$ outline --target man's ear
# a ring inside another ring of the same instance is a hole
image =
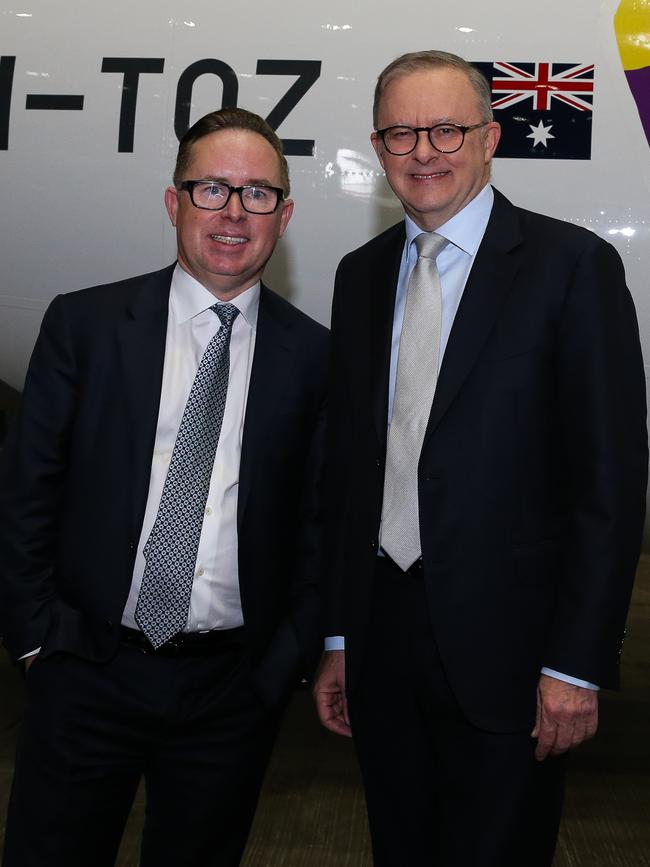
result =
[[[498,122],[492,121],[486,125],[484,134],[485,152],[485,162],[489,163],[494,156],[498,144],[501,136],[501,127]]]
[[[172,224],[175,228],[177,219],[177,213],[179,205],[178,200],[178,191],[175,187],[171,186],[165,189],[164,198],[165,206]]]
[[[282,237],[292,216],[294,208],[294,201],[291,199],[286,199],[281,203],[282,210],[278,237]]]
[[[370,137],[371,143],[376,153],[382,169],[385,169],[384,161],[383,156],[383,145],[380,137],[375,130],[373,131]]]

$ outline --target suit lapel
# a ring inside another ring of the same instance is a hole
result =
[[[273,418],[277,414],[279,400],[284,386],[289,380],[293,359],[293,351],[290,339],[290,327],[282,306],[276,303],[271,291],[262,284],[255,340],[255,347],[246,407],[240,466],[238,504],[238,525],[241,526],[252,484],[254,460],[260,442],[267,439],[273,428]]]
[[[469,276],[447,345],[441,368],[425,438],[425,443],[448,409],[473,367],[513,286],[518,262],[514,249],[523,241],[515,207],[495,190],[495,200],[487,228]]]
[[[146,504],[152,455],[158,417],[164,361],[168,312],[169,292],[174,265],[147,277],[135,295],[119,328],[117,337],[122,369],[123,387],[129,415],[131,446],[129,457],[133,496],[133,525],[137,528]]]
[[[369,288],[368,305],[370,334],[371,374],[373,393],[373,413],[379,443],[384,447],[386,441],[388,402],[388,389],[393,319],[398,277],[405,237],[404,223],[403,222],[389,230],[389,238],[379,247],[379,252],[369,264],[369,274],[363,276],[363,283]]]

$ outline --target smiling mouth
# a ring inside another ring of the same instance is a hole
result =
[[[446,171],[440,171],[438,172],[429,173],[423,174],[412,174],[412,177],[416,180],[429,180],[434,178],[446,176],[450,172]]]
[[[240,236],[235,236],[237,237],[215,234],[210,234],[211,239],[228,245],[240,245],[248,242],[248,238]]]

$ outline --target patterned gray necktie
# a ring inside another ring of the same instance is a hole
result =
[[[440,345],[441,316],[442,312],[440,281],[435,259],[447,243],[446,239],[433,232],[415,237],[418,259],[410,277],[399,349],[393,413],[388,436],[381,530],[381,547],[405,572],[421,555],[418,500],[418,464],[436,386]]]
[[[232,325],[239,311],[233,304],[216,304],[211,308],[220,319],[221,327],[208,343],[198,368],[181,420],[155,521],[143,551],[146,563],[135,612],[135,620],[154,648],[158,648],[186,626],[197,554],[212,471],[225,408],[229,375],[229,353]]]

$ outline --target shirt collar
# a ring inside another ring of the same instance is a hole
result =
[[[491,185],[487,185],[460,211],[435,231],[469,255],[474,257],[482,239],[492,209],[494,198],[494,193]],[[406,237],[408,246],[423,231],[407,214],[405,218]]]
[[[177,324],[184,323],[204,312],[220,302],[200,283],[177,263],[172,276],[170,292],[170,306]],[[230,302],[239,309],[240,313],[251,328],[255,329],[257,320],[260,296],[261,282],[257,282],[237,296]]]

